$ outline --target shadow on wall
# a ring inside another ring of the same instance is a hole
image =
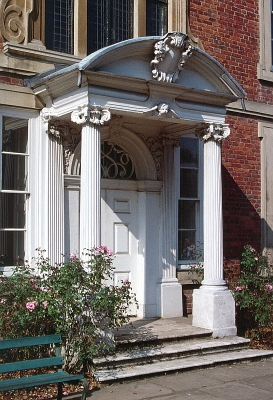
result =
[[[234,267],[239,266],[239,262],[243,249],[246,244],[252,245],[257,251],[261,251],[261,218],[251,202],[252,195],[247,196],[241,189],[224,166],[222,166],[223,198],[223,239],[224,255],[227,265],[233,263]],[[228,269],[232,267],[231,264]]]

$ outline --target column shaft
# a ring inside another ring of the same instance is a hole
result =
[[[225,285],[225,281],[223,279],[223,233],[222,210],[222,191],[221,168],[221,143],[214,140],[210,140],[204,144],[204,279],[202,283],[204,285]]]
[[[81,175],[80,220],[80,250],[89,249],[95,246],[99,246],[101,239],[101,186],[101,144],[100,125],[91,122],[87,122],[82,126],[81,149]]]

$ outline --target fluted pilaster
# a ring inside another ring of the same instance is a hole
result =
[[[162,245],[163,255],[163,263],[162,280],[176,280],[176,231],[175,227],[177,226],[175,207],[176,203],[176,187],[175,182],[174,159],[174,146],[178,143],[173,141],[168,141],[167,139],[163,139],[164,151],[164,156],[163,195],[162,193],[163,201],[163,241]]]
[[[162,210],[163,212],[162,219],[162,274],[161,279],[158,285],[158,302],[160,306],[157,314],[164,318],[177,317],[181,317],[183,313],[182,300],[182,288],[176,277],[176,236],[177,228],[176,205],[176,192],[175,175],[174,152],[174,146],[179,146],[179,139],[169,136],[167,137],[163,137],[162,143],[164,146],[164,168],[163,179]]]
[[[48,139],[47,152],[48,152],[46,173],[48,178],[45,180],[47,187],[45,192],[47,197],[46,206],[47,219],[46,248],[51,263],[59,263],[63,261],[64,247],[64,191],[63,168],[63,151],[61,137],[61,132],[54,125],[53,118],[54,116],[49,109],[43,109],[42,116],[45,130],[48,135]]]

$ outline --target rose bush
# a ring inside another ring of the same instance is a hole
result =
[[[257,336],[261,336],[265,331],[272,330],[273,326],[273,274],[272,267],[268,265],[267,258],[259,253],[251,246],[247,244],[244,248],[241,260],[241,268],[239,276],[236,283],[232,285],[232,289],[236,304],[239,317],[238,319],[238,323],[244,321],[244,325],[243,329],[246,331],[252,331]]]
[[[120,286],[113,286],[113,256],[111,251],[104,246],[100,246],[86,251],[85,257],[88,261],[83,262],[73,253],[68,261],[61,264],[52,266],[42,250],[38,249],[38,255],[33,264],[18,265],[10,277],[1,276],[0,283],[0,337],[7,338],[42,335],[49,333],[61,333],[66,356],[65,367],[69,370],[75,370],[86,369],[90,360],[95,355],[102,354],[114,348],[113,335],[104,334],[110,330],[120,326],[129,321],[128,310],[131,305],[136,302],[135,296],[132,292],[130,282],[125,282]]]

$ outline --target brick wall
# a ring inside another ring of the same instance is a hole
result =
[[[229,138],[223,142],[222,149],[222,168],[223,190],[223,211],[224,233],[224,249],[226,278],[229,280],[234,280],[239,265],[238,261],[245,245],[250,244],[260,251],[261,227],[260,218],[261,196],[261,185],[260,172],[261,168],[260,151],[260,140],[258,137],[258,120],[231,115],[227,117],[227,122],[230,126],[231,134]]]
[[[229,114],[227,120],[231,129],[231,136],[224,141],[222,149],[223,205],[224,234],[225,278],[230,281],[234,281],[238,272],[240,263],[240,257],[244,244],[250,244],[260,251],[261,230],[260,222],[261,188],[260,171],[260,142],[258,136],[258,120],[247,115]],[[273,104],[272,87],[259,81],[257,77],[257,65],[259,61],[259,2],[255,0],[190,0],[190,24],[193,35],[201,39],[206,52],[217,59],[237,81],[247,93],[247,99],[258,102]]]
[[[257,76],[257,64],[259,61],[259,50],[260,46],[259,35],[259,4],[258,0],[194,0],[189,0],[190,18],[190,25],[192,33],[201,39],[206,52],[217,59],[239,83],[247,93],[247,99],[273,104],[271,85],[265,85],[258,81]]]

